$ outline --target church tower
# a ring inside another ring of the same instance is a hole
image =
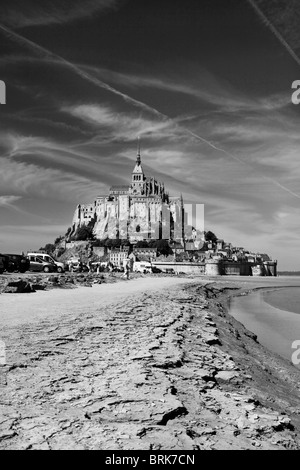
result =
[[[131,181],[132,194],[140,195],[144,193],[144,183],[146,179],[141,163],[140,148],[140,141],[138,138],[138,143],[137,156],[136,163],[132,173],[132,183]]]

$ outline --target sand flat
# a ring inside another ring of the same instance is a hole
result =
[[[155,450],[260,449],[300,449],[299,371],[258,344],[254,336],[226,312],[226,298],[236,292],[240,282],[244,290],[265,284],[264,280],[221,279],[147,278],[68,290],[54,290],[32,294],[0,294],[0,302],[6,303],[7,312],[2,315],[6,322],[2,324],[1,339],[6,345],[6,365],[0,366],[0,449],[108,449],[113,450],[150,449]],[[9,319],[9,311],[14,313]]]
[[[172,277],[149,277],[126,280],[121,280],[113,284],[96,284],[91,287],[78,286],[72,289],[52,289],[48,291],[38,291],[33,293],[15,294],[0,294],[0,323],[1,327],[8,326],[16,326],[23,323],[29,323],[63,315],[64,317],[69,314],[77,314],[96,311],[103,307],[120,302],[131,296],[137,295],[146,292],[160,291],[173,286],[178,286],[188,283],[196,282],[192,279]]]

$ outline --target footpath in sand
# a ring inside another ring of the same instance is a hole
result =
[[[7,365],[1,367],[0,449],[175,449],[240,449],[259,448],[263,449],[300,448],[299,372],[285,361],[273,356],[257,343],[254,336],[228,315],[220,303],[235,286],[228,283],[172,278],[148,278],[78,289],[20,294],[0,294],[1,339],[6,343]]]

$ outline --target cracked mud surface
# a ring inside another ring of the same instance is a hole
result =
[[[71,303],[62,311],[31,322],[9,323],[2,327],[1,338],[7,345],[7,365],[1,367],[0,449],[175,449],[300,449],[299,372],[285,361],[272,355],[256,342],[254,336],[227,314],[220,302],[231,291],[220,282],[183,285],[184,280],[172,287],[175,280],[156,291],[136,292],[128,286],[129,294],[98,305],[96,299],[86,310],[84,300]],[[118,283],[109,287],[117,293]],[[71,299],[75,292],[68,293]]]

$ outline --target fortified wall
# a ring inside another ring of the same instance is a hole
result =
[[[266,262],[261,265],[258,265],[247,262],[235,262],[216,260],[207,260],[204,262],[199,263],[187,262],[170,262],[158,261],[152,262],[152,264],[163,271],[173,270],[177,274],[183,272],[187,274],[194,274],[212,276],[210,277],[223,275],[236,276],[277,276],[277,261]]]

